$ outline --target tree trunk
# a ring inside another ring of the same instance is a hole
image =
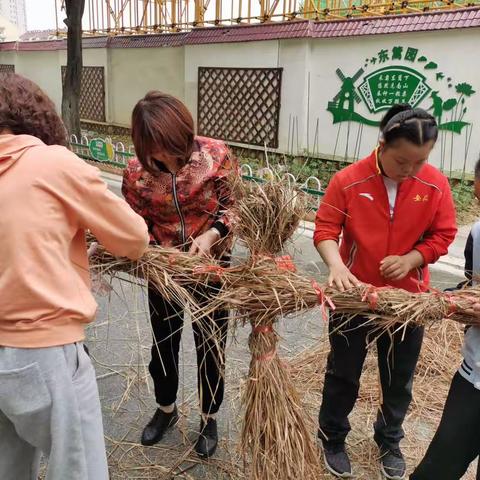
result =
[[[69,135],[74,134],[80,139],[81,128],[80,123],[79,105],[81,88],[81,80],[83,63],[82,58],[82,18],[85,4],[85,0],[66,0],[65,3],[67,17],[64,21],[68,28],[67,35],[67,63],[65,77],[63,83],[62,108],[62,116]]]

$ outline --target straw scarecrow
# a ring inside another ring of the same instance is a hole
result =
[[[424,326],[439,322],[446,318],[460,323],[474,325],[479,323],[471,308],[480,300],[479,288],[469,288],[453,293],[430,292],[415,294],[389,287],[378,288],[365,285],[343,292],[324,286],[297,273],[291,258],[282,254],[285,244],[295,231],[307,208],[307,200],[303,194],[276,177],[263,184],[235,183],[237,225],[233,234],[247,246],[250,255],[243,264],[226,268],[221,267],[214,259],[194,256],[175,250],[151,245],[143,258],[137,262],[114,258],[100,246],[91,259],[93,271],[114,276],[125,273],[152,283],[165,298],[172,299],[190,308],[194,319],[207,314],[210,309],[227,308],[233,310],[236,321],[250,324],[252,329],[249,339],[249,346],[252,357],[242,400],[244,411],[241,446],[252,480],[284,480],[298,478],[307,480],[319,478],[321,471],[318,452],[314,440],[314,428],[309,416],[303,410],[302,403],[290,377],[290,372],[278,355],[277,349],[279,338],[275,330],[275,323],[280,317],[322,305],[323,310],[332,309],[347,315],[363,314],[378,325],[379,331],[401,329],[413,322]],[[207,284],[215,279],[222,282],[222,290],[207,309],[201,312],[186,287],[198,284]]]
[[[238,201],[235,208],[238,219],[238,225],[235,234],[247,245],[250,256],[245,264],[224,273],[223,278],[224,288],[216,300],[229,306],[235,311],[237,319],[250,324],[252,329],[249,338],[251,359],[247,381],[242,398],[242,405],[245,413],[242,430],[241,447],[242,453],[249,458],[251,479],[260,480],[301,478],[307,480],[317,479],[321,471],[317,449],[314,442],[313,426],[304,410],[287,368],[279,357],[277,349],[279,338],[275,330],[275,324],[282,312],[282,298],[278,299],[279,309],[272,309],[271,295],[275,293],[275,282],[278,277],[296,271],[290,256],[278,256],[297,228],[307,209],[307,200],[304,194],[290,187],[279,179],[273,179],[262,185],[239,183],[236,187]],[[262,292],[269,291],[263,309],[250,310],[243,307],[253,299],[262,303]],[[266,265],[273,266],[277,275],[264,275]]]

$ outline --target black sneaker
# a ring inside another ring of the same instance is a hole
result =
[[[390,448],[380,447],[380,451],[381,455],[380,460],[382,474],[389,480],[401,480],[405,479],[406,473],[406,464],[402,453],[399,448]]]
[[[212,456],[215,452],[217,447],[218,441],[217,423],[215,419],[209,417],[206,424],[202,418],[200,426],[200,432],[195,448],[196,453],[202,458],[208,458]]]
[[[345,450],[344,444],[336,445],[332,446],[328,446],[324,444],[323,449],[324,460],[325,466],[330,473],[339,478],[351,478],[353,477],[351,465],[349,457]]]
[[[159,442],[163,437],[166,431],[178,422],[178,413],[176,404],[172,413],[166,413],[158,408],[152,418],[146,426],[143,431],[141,439],[141,444],[145,446],[150,446]]]

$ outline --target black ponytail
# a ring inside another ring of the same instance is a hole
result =
[[[387,146],[400,139],[404,139],[416,145],[420,146],[430,141],[436,142],[438,135],[438,127],[434,117],[422,109],[418,108],[414,109],[408,104],[396,104],[391,107],[380,122],[380,128],[383,140]]]

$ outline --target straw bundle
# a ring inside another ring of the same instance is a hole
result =
[[[172,248],[166,248],[153,245],[149,247],[140,260],[134,261],[124,258],[116,258],[99,244],[90,259],[91,268],[94,274],[115,278],[120,273],[126,273],[130,275],[137,281],[144,281],[154,288],[165,298],[185,306],[189,305],[196,308],[196,303],[190,292],[192,289],[218,280],[217,272],[222,269],[212,258],[195,256]]]
[[[310,418],[305,412],[288,370],[279,357],[277,351],[278,337],[274,330],[265,326],[258,326],[253,329],[249,339],[249,346],[252,354],[247,383],[242,399],[242,403],[245,413],[241,439],[241,449],[244,454],[250,453],[250,478],[257,480],[264,479],[285,479],[299,478],[307,480],[317,480],[321,471],[319,463],[319,457],[314,441],[314,428]]]
[[[242,397],[242,405],[245,412],[241,440],[241,453],[250,460],[250,478],[254,480],[290,480],[297,477],[307,480],[317,480],[321,471],[318,452],[314,442],[313,426],[304,411],[288,371],[278,356],[277,349],[279,339],[274,329],[274,323],[278,319],[279,310],[244,310],[243,305],[253,298],[261,302],[263,285],[257,290],[258,286],[264,281],[270,286],[269,293],[273,292],[271,278],[263,277],[264,270],[260,267],[264,263],[270,264],[274,255],[281,251],[286,241],[293,235],[306,211],[307,203],[306,196],[277,177],[263,184],[252,184],[238,183],[235,187],[238,201],[234,209],[238,221],[234,234],[246,244],[250,252],[250,258],[245,264],[225,270],[221,275],[224,287],[210,308],[217,308],[224,304],[236,311],[238,317],[251,324],[252,331],[249,337],[249,348],[252,355],[247,382]],[[293,268],[292,262],[283,256],[287,268]]]
[[[260,282],[265,269],[257,270],[258,259],[278,253],[297,228],[308,206],[306,196],[277,177],[262,185],[236,182],[233,187],[238,200],[233,212],[238,221],[233,233],[244,242],[250,250],[251,258],[245,265],[224,270],[211,259],[202,259],[159,247],[150,247],[140,261],[136,262],[114,258],[101,247],[90,260],[102,274],[114,274],[124,272],[152,283],[163,296],[196,307],[193,317],[208,316],[209,312],[226,304],[234,308],[239,304],[235,301],[229,303],[225,300],[235,288],[240,287],[238,298],[240,305],[250,277],[254,277],[254,284]],[[251,478],[255,480],[289,480],[296,476],[308,480],[317,479],[320,471],[319,458],[313,439],[313,428],[302,411],[300,402],[289,375],[277,353],[278,338],[273,328],[279,312],[271,312],[267,315],[251,311],[247,319],[252,326],[249,344],[252,357],[247,385],[242,400],[245,411],[241,445],[244,455],[251,454]],[[219,296],[224,300],[213,300],[209,308],[200,311],[185,288],[197,283],[207,283],[218,275],[224,286]],[[258,292],[252,293],[258,299]]]
[[[281,251],[287,241],[291,238],[308,209],[308,198],[304,193],[298,190],[279,177],[277,177],[263,184],[240,182],[234,184],[235,197],[240,200],[234,205],[233,210],[238,221],[235,227],[234,234],[246,244],[252,255],[259,254],[275,254]]]
[[[366,284],[341,292],[298,274],[290,269],[283,267],[281,260],[263,256],[249,264],[235,270],[224,272],[224,280],[227,286],[217,300],[237,310],[238,318],[255,318],[257,323],[262,323],[264,319],[269,319],[294,313],[320,305],[348,315],[362,314],[367,315],[383,329],[394,327],[399,323],[401,328],[412,323],[425,326],[438,322],[445,318],[464,324],[479,325],[480,321],[472,312],[473,305],[480,302],[480,287],[473,287],[450,293],[432,291],[418,294],[391,287],[378,288]]]

